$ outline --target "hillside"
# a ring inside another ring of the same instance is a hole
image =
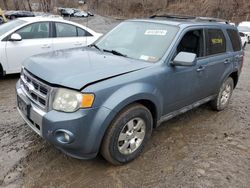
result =
[[[250,20],[250,0],[188,0],[126,0],[128,1],[120,0],[90,0],[89,2],[91,8],[96,10],[100,14],[112,16],[125,17],[143,17],[158,13],[179,14],[191,15],[196,16],[202,16],[217,17],[226,19],[230,20],[234,22],[239,22],[247,19]]]

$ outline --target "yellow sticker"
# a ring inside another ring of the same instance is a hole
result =
[[[211,39],[213,44],[222,44],[223,43],[223,39],[221,38],[213,38],[215,39]]]

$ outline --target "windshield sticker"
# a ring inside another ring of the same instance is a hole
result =
[[[140,59],[143,60],[148,61],[149,57],[150,56],[142,55],[141,54]]]
[[[215,38],[213,39],[212,40],[212,44],[222,44],[223,43],[223,39],[221,38]]]
[[[142,60],[149,61],[150,62],[154,62],[158,60],[156,57],[152,56],[141,55],[140,58]]]
[[[167,30],[146,30],[144,34],[147,35],[164,36],[167,34]]]

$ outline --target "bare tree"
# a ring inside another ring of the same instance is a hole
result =
[[[42,11],[46,12],[50,12],[51,8],[52,0],[41,0],[40,3],[42,10]]]
[[[3,0],[4,6],[6,11],[7,9],[8,11],[8,7],[7,0]]]
[[[19,5],[18,0],[13,0],[14,6],[16,10],[19,10]]]
[[[28,6],[30,11],[32,12],[32,10],[30,0],[27,0]]]

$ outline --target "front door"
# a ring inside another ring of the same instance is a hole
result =
[[[10,71],[7,73],[16,73],[20,72],[22,63],[23,61],[31,56],[36,55],[42,53],[48,52],[53,50],[52,41],[50,37],[49,26],[49,22],[38,22],[40,23],[35,23],[25,26],[17,31],[15,32],[17,33],[22,37],[22,41],[7,41],[6,44],[6,53],[8,65]]]
[[[181,36],[180,42],[176,45],[176,50],[172,58],[172,61],[176,55],[180,52],[185,52],[194,53],[197,55],[196,66],[173,66],[169,65],[167,69],[166,75],[164,79],[166,83],[162,89],[163,91],[165,100],[163,110],[164,115],[187,106],[203,98],[202,92],[205,86],[203,85],[201,80],[204,76],[203,71],[205,70],[204,67],[209,61],[209,59],[204,57],[205,46],[204,45],[204,31],[202,28],[196,29],[190,29]]]

